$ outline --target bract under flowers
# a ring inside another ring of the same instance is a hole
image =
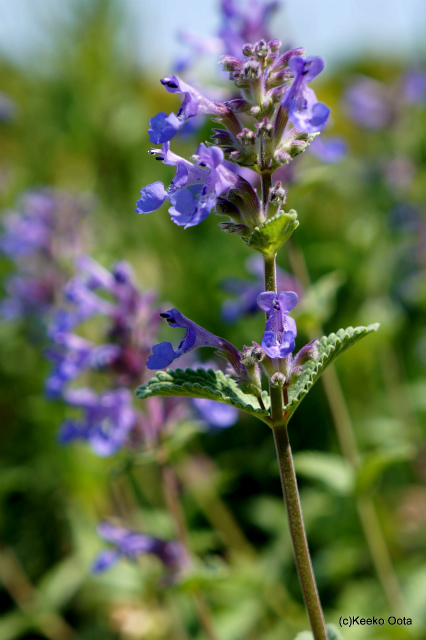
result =
[[[295,338],[297,334],[296,321],[287,314],[297,305],[298,297],[296,293],[289,291],[282,292],[278,295],[274,292],[267,291],[260,294],[257,299],[259,307],[265,311],[269,316],[266,322],[265,332],[261,344],[266,354],[272,358],[283,358],[293,351],[295,344]]]

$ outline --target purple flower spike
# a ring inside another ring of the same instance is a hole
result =
[[[289,291],[284,291],[278,295],[274,292],[264,292],[259,295],[257,300],[259,307],[265,311],[269,316],[266,322],[265,332],[262,341],[262,347],[267,354],[272,358],[283,358],[293,351],[295,344],[295,338],[297,334],[296,322],[288,314],[296,305],[298,301],[298,297],[296,293]]]
[[[309,133],[314,133],[320,131],[326,123],[329,117],[330,109],[322,103],[318,102],[315,94],[312,89],[308,88],[306,84],[319,75],[324,67],[324,63],[322,59],[318,57],[310,57],[305,59],[300,56],[292,56],[289,61],[289,67],[295,76],[292,84],[285,92],[282,99],[282,107],[288,110],[290,120],[295,127],[301,131]]]
[[[108,391],[98,396],[93,390],[85,388],[71,389],[64,392],[64,398],[67,403],[83,410],[84,414],[84,420],[78,422],[66,421],[62,426],[59,433],[59,441],[64,444],[77,439],[88,441],[95,453],[103,458],[115,453],[124,443],[130,430],[134,426],[136,419],[136,413],[132,406],[132,394],[126,389],[119,389],[112,391]]]
[[[147,367],[151,370],[162,369],[168,366],[177,358],[197,348],[205,346],[216,348],[217,352],[224,357],[228,359],[236,371],[241,374],[246,374],[245,367],[241,364],[240,355],[236,348],[230,343],[223,339],[214,335],[184,316],[176,309],[172,309],[168,311],[160,314],[173,327],[186,329],[185,336],[175,350],[170,342],[163,342],[153,347],[153,354],[148,358]]]
[[[135,561],[139,555],[151,554],[156,555],[162,562],[168,568],[176,571],[184,565],[185,561],[185,553],[179,543],[166,541],[143,534],[130,531],[122,527],[115,526],[105,522],[98,525],[98,533],[101,538],[114,545],[115,550],[105,550],[100,553],[95,560],[92,566],[92,571],[96,573],[103,571],[112,566],[115,562],[121,558],[126,558]]]

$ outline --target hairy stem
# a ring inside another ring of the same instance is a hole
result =
[[[403,610],[403,598],[397,577],[395,573],[386,540],[384,536],[373,500],[368,496],[356,497],[356,504],[364,533],[374,566],[381,585],[392,611],[397,613]],[[360,456],[350,415],[340,383],[333,364],[322,374],[322,382],[335,426],[337,436],[342,453],[355,470],[359,466]],[[292,270],[295,276],[307,289],[310,285],[310,279],[306,264],[301,250],[290,244],[289,257]],[[323,334],[323,330],[319,323],[311,329],[310,338],[316,338]]]
[[[287,398],[287,391],[270,385],[272,427],[280,473],[283,495],[287,513],[294,554],[300,583],[306,608],[315,640],[327,640],[327,635],[323,613],[313,571],[306,535],[290,444],[287,431],[286,416],[283,410],[284,402]],[[265,290],[277,292],[275,256],[271,259],[265,258]]]
[[[288,518],[290,531],[298,574],[305,604],[315,640],[327,640],[327,635],[323,613],[313,571],[302,514],[298,489],[286,424],[282,424],[273,427],[274,440],[279,464],[282,487]]]

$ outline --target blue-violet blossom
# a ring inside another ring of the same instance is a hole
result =
[[[177,328],[183,328],[186,330],[184,338],[175,350],[170,342],[163,342],[152,347],[153,354],[148,358],[147,367],[152,370],[166,368],[177,358],[197,348],[205,346],[214,347],[218,354],[228,359],[237,372],[243,375],[247,373],[241,362],[239,353],[235,347],[227,341],[219,337],[214,335],[184,316],[176,309],[172,309],[167,312],[159,314],[166,319],[170,326]]]
[[[319,75],[324,68],[324,61],[319,57],[309,57],[305,59],[301,56],[295,55],[289,58],[288,65],[289,69],[293,72],[294,78],[293,83],[286,89],[281,102],[282,107],[288,110],[289,119],[296,128],[303,132],[312,133],[320,131],[326,123],[330,114],[330,110],[325,104],[318,102],[314,91],[308,87],[306,83],[311,81]]]
[[[289,291],[282,292],[278,295],[274,292],[268,291],[260,294],[257,299],[259,307],[265,311],[269,316],[266,322],[265,332],[262,341],[262,347],[266,354],[272,358],[283,358],[293,351],[295,344],[295,338],[297,334],[296,322],[288,314],[296,305],[298,301],[298,297],[296,293]]]
[[[154,154],[159,153],[157,158],[167,165],[176,166],[176,175],[167,191],[162,182],[158,181],[144,187],[141,191],[141,197],[136,204],[135,212],[145,214],[157,210],[168,197],[172,206],[169,211],[173,221],[178,225],[186,228],[197,225],[207,217],[216,204],[218,198],[238,183],[238,176],[225,166],[223,152],[218,146],[206,147],[202,142],[194,158],[199,167],[193,164],[170,151],[169,144],[164,143],[161,151],[155,149],[150,152]]]
[[[161,144],[171,140],[188,119],[200,114],[209,114],[217,116],[222,116],[227,114],[229,110],[226,106],[220,103],[209,99],[201,94],[193,87],[174,75],[165,77],[160,81],[169,93],[182,93],[184,97],[182,104],[177,114],[161,112],[157,114],[149,121],[150,127],[148,130],[150,141],[155,144]]]

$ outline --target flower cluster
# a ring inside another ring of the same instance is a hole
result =
[[[82,256],[77,260],[78,272],[64,289],[69,308],[57,310],[48,331],[53,344],[45,354],[54,363],[46,382],[46,394],[53,399],[61,399],[70,406],[80,409],[83,418],[65,421],[60,429],[59,440],[63,443],[79,440],[87,441],[98,456],[110,456],[125,445],[134,446],[142,441],[148,445],[154,444],[160,433],[180,420],[191,416],[190,404],[172,398],[163,400],[152,398],[148,404],[148,413],[141,413],[134,408],[131,389],[146,381],[148,374],[147,368],[162,368],[170,365],[176,355],[169,343],[162,343],[155,355],[148,357],[160,320],[159,309],[155,303],[155,295],[151,292],[141,292],[136,285],[130,266],[125,261],[117,262],[110,272],[88,256]],[[100,344],[90,341],[77,333],[77,328],[88,326],[94,316],[107,322],[103,333],[105,341]],[[73,383],[89,372],[101,372],[108,381],[101,394],[88,387],[75,387]],[[230,426],[238,419],[231,407],[222,421],[224,426]],[[192,328],[187,329],[191,335],[180,349],[179,355],[191,350]],[[214,345],[219,351],[226,348],[226,342]],[[213,420],[213,425],[220,424],[221,420]],[[203,413],[197,406],[197,414]],[[209,414],[204,411],[203,418]]]
[[[317,100],[315,94],[308,84],[320,74],[324,67],[323,59],[316,57],[304,58],[302,49],[296,49],[280,54],[281,43],[277,40],[260,40],[243,46],[244,60],[231,55],[223,56],[221,63],[240,92],[240,97],[221,103],[204,96],[199,91],[176,76],[165,77],[161,81],[166,90],[183,95],[183,102],[176,115],[162,112],[150,119],[149,133],[151,142],[163,145],[161,149],[153,149],[149,152],[165,164],[176,167],[176,175],[168,189],[160,180],[143,188],[135,211],[145,214],[156,210],[168,199],[171,205],[169,212],[174,222],[186,228],[199,224],[213,211],[229,216],[232,222],[221,224],[223,230],[247,237],[261,224],[278,213],[285,198],[278,202],[276,194],[280,184],[272,186],[270,205],[261,207],[258,196],[249,181],[243,178],[241,168],[247,167],[259,172],[273,172],[304,151],[328,121],[329,108]],[[215,146],[200,145],[192,163],[171,152],[169,143],[186,121],[199,113],[212,115],[223,128],[214,128],[212,137]],[[248,115],[254,120],[254,128],[244,126]],[[231,2],[228,9],[231,16],[234,10]]]
[[[88,212],[87,203],[72,198],[64,194],[47,189],[25,193],[19,204],[19,210],[7,212],[3,219],[3,232],[0,236],[0,251],[13,262],[16,271],[5,280],[6,297],[0,302],[0,314],[10,320],[30,315],[43,319],[52,308],[56,297],[69,276],[71,260],[83,250],[85,240],[82,222]]]

